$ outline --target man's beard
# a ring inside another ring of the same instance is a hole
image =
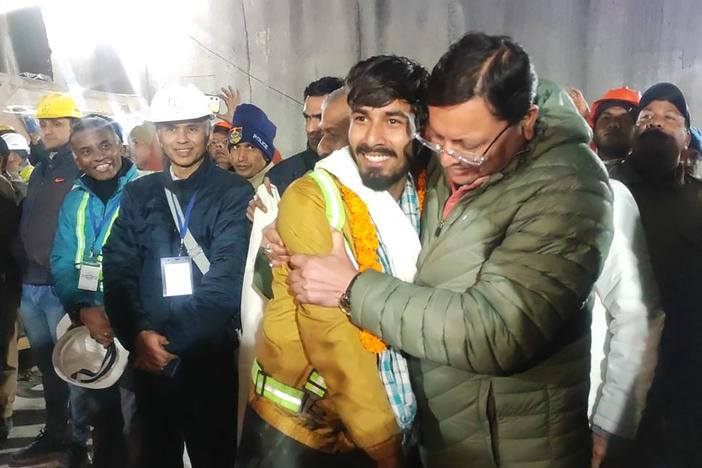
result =
[[[406,157],[404,164],[397,169],[397,171],[389,174],[382,174],[382,168],[369,168],[364,174],[361,170],[359,165],[359,174],[364,185],[375,191],[383,191],[387,190],[407,175],[410,165],[410,157]],[[396,152],[388,147],[373,147],[363,144],[359,144],[354,151],[354,157],[357,159],[363,157],[363,153],[376,153],[392,157],[397,158]]]
[[[628,158],[635,169],[645,178],[651,180],[657,180],[672,175],[680,164],[680,152],[673,137],[657,129],[654,129],[643,132],[635,139],[631,154]]]

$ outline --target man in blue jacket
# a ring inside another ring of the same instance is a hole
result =
[[[137,409],[142,431],[142,466],[181,467],[184,441],[194,468],[233,466],[236,449],[236,410],[237,380],[234,353],[237,343],[243,273],[251,226],[245,217],[246,207],[254,192],[246,179],[216,167],[205,150],[211,128],[209,108],[204,94],[192,86],[173,86],[157,92],[151,104],[151,121],[155,123],[162,149],[169,162],[162,172],[145,176],[125,186],[119,213],[103,251],[103,267],[106,311],[117,337],[130,352],[133,360]],[[212,376],[216,376],[216,385],[204,385]]]
[[[102,286],[98,273],[92,281],[86,279],[88,271],[99,272],[102,261],[102,247],[109,236],[118,213],[123,187],[137,176],[136,166],[120,156],[121,142],[111,121],[98,116],[82,118],[73,127],[70,141],[76,163],[83,173],[65,199],[62,206],[51,259],[52,272],[56,293],[73,321],[86,325],[96,341],[106,346],[113,342],[113,333],[104,310]],[[86,458],[87,450],[86,443],[91,434],[87,431],[89,424],[95,427],[94,442],[95,450],[94,467],[125,466],[119,389],[116,385],[104,390],[88,390],[78,387],[71,389],[79,394],[71,406],[75,428],[71,448],[64,456],[64,466],[80,466],[80,462]]]

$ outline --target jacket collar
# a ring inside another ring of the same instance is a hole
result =
[[[251,177],[252,178],[247,179],[251,184],[254,188],[254,191],[262,183],[264,178],[267,173],[274,165],[272,161],[271,161],[258,173]]]
[[[137,177],[138,173],[136,166],[128,158],[123,158],[122,163],[122,167],[117,175],[118,179],[118,185],[113,195],[121,192],[126,184]],[[90,192],[91,194],[95,195],[90,186],[91,182],[86,174],[82,174],[80,178],[76,178],[75,185],[86,191]]]
[[[47,150],[47,154],[54,154],[53,161],[57,161],[65,159],[69,157],[73,158],[72,150],[69,143],[59,147],[54,150]]]
[[[187,179],[174,181],[171,175],[171,165],[170,161],[167,161],[163,169],[161,174],[164,185],[168,188],[175,191],[185,190],[189,191],[194,190],[204,185],[207,181],[207,174],[214,165],[207,151],[206,153],[205,151],[202,162],[195,172],[188,177]]]
[[[674,188],[683,186],[688,180],[689,176],[685,174],[684,168],[682,162],[672,175],[656,180],[649,180],[642,176],[632,165],[628,159],[625,159],[611,168],[610,173],[611,176],[618,179],[628,186],[633,185]]]

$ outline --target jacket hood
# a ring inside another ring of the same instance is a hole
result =
[[[536,104],[539,108],[539,116],[537,120],[534,139],[527,146],[531,157],[537,157],[554,147],[568,143],[580,143],[589,144],[592,138],[592,131],[588,124],[577,111],[574,104],[566,92],[557,84],[547,79],[540,79],[537,89],[537,100]]]

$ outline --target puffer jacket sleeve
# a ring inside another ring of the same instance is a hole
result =
[[[595,290],[606,311],[607,331],[604,376],[593,411],[592,421],[594,429],[632,440],[635,435],[646,394],[651,383],[657,359],[657,352],[664,316],[661,306],[657,285],[654,278],[644,234],[635,200],[626,187],[618,181],[611,180],[614,197],[613,213],[614,233],[612,244],[601,274],[595,286]],[[593,330],[593,334],[605,332],[603,330]]]
[[[355,281],[351,292],[352,318],[354,322],[381,336],[389,344],[417,357],[481,374],[506,375],[518,371],[532,359],[538,357],[573,327],[585,327],[587,310],[583,306],[599,273],[611,240],[611,193],[604,171],[580,173],[571,169],[562,174],[545,167],[540,180],[532,180],[531,195],[521,203],[505,230],[503,239],[484,261],[474,284],[464,291],[458,292],[407,283],[376,272],[365,272]],[[561,151],[582,151],[579,146],[571,145]]]
[[[139,332],[153,329],[141,303],[140,297],[139,276],[142,270],[143,262],[143,251],[137,240],[137,219],[141,218],[139,211],[139,204],[132,193],[135,184],[127,184],[124,189],[122,195],[119,214],[112,227],[110,236],[103,248],[103,276],[105,309],[111,324],[118,338],[125,348],[132,350],[134,339]]]
[[[94,296],[91,292],[78,289],[79,270],[75,267],[75,261],[77,245],[76,230],[77,216],[76,216],[78,204],[76,201],[81,197],[83,192],[74,189],[65,198],[59,213],[58,224],[51,256],[51,270],[54,281],[54,287],[57,295],[67,312],[72,313],[75,309],[77,304],[85,304],[94,305]]]
[[[303,347],[308,360],[325,380],[328,394],[344,425],[353,440],[373,458],[379,460],[397,454],[399,450],[399,430],[378,373],[376,356],[367,351],[362,345],[359,336],[360,330],[335,308],[298,304],[287,294],[287,307],[297,308],[297,323]],[[330,253],[332,245],[330,227],[326,217],[324,199],[316,183],[310,178],[303,178],[293,183],[286,191],[281,201],[277,227],[286,246],[292,253],[319,254]],[[286,281],[288,272],[287,267],[275,270],[276,284]]]
[[[205,342],[219,331],[231,325],[233,320],[238,327],[240,323],[240,311],[243,277],[251,229],[251,224],[246,217],[246,208],[253,195],[253,190],[248,182],[230,186],[226,192],[216,214],[216,219],[212,228],[212,239],[208,253],[211,268],[202,278],[201,282],[187,301],[171,304],[171,314],[165,329],[165,334],[171,343],[167,348],[170,352],[177,354],[191,347],[195,344]]]

